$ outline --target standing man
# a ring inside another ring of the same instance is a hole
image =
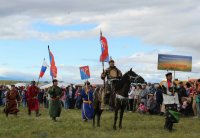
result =
[[[115,93],[115,88],[114,90],[117,81],[120,79],[121,79],[122,75],[121,71],[115,66],[115,64],[114,60],[111,59],[109,62],[109,68],[108,68],[104,71],[103,72],[101,75],[102,80],[105,80],[106,77],[107,79],[105,86],[105,90],[103,91],[102,98],[102,104],[101,108],[104,109],[109,109],[109,105],[113,106],[112,103],[109,103],[113,100],[111,100],[111,96]]]
[[[15,87],[15,85],[11,85],[11,90],[8,90],[8,91],[6,95],[6,105],[4,111],[5,112],[7,117],[8,117],[8,114],[13,114],[17,116],[18,111],[19,113],[18,105],[20,102],[20,96],[18,92]]]
[[[82,109],[82,119],[85,121],[93,119],[94,110],[93,105],[93,95],[92,88],[90,86],[90,82],[86,81],[85,84],[84,88],[82,89],[81,96],[83,100]]]
[[[164,128],[170,131],[172,131],[173,127],[174,122],[175,123],[178,123],[179,119],[179,113],[177,111],[177,106],[179,106],[179,100],[176,88],[172,81],[172,72],[171,74],[170,72],[166,74],[166,79],[168,80],[164,83],[163,84],[162,89],[163,87],[163,104],[165,105],[166,117]]]
[[[27,93],[27,97],[28,111],[28,115],[31,115],[31,111],[35,111],[36,115],[36,117],[40,116],[41,114],[39,112],[39,103],[38,98],[39,88],[35,85],[36,83],[37,82],[33,81],[31,82],[31,86],[28,87]]]
[[[48,92],[50,96],[50,101],[49,110],[49,114],[53,121],[57,121],[56,118],[56,117],[60,117],[61,111],[61,102],[60,98],[62,97],[62,89],[56,85],[58,85],[58,82],[55,78],[53,81],[53,86],[49,88]]]

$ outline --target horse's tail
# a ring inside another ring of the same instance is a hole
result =
[[[97,101],[98,99],[98,93],[100,89],[98,86],[94,91],[93,96],[94,101]]]

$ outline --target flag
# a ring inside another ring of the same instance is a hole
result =
[[[85,80],[90,78],[90,75],[89,66],[83,66],[79,68],[81,69],[80,70],[81,80]]]
[[[45,73],[46,70],[48,65],[47,64],[44,59],[43,65],[42,65],[39,77],[42,78]]]
[[[100,57],[100,61],[103,62],[109,62],[109,58],[108,47],[107,41],[105,37],[103,35],[102,37],[102,32],[100,32],[100,36],[101,50],[102,52]]]
[[[49,52],[50,64],[50,76],[51,74],[52,78],[56,78],[57,76],[57,66],[56,68],[54,57],[52,53],[49,48],[49,45],[48,47]]]

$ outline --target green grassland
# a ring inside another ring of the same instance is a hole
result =
[[[153,138],[196,138],[200,136],[200,120],[192,118],[181,118],[180,124],[175,124],[175,131],[169,132],[163,129],[164,118],[163,116],[159,116],[141,115],[137,113],[133,113],[127,112],[124,114],[123,129],[114,131],[112,128],[113,120],[113,112],[103,112],[102,116],[101,127],[99,128],[92,128],[92,121],[86,122],[81,121],[81,111],[77,110],[62,110],[62,114],[58,121],[59,122],[54,122],[49,118],[47,109],[41,109],[42,116],[37,118],[36,119],[35,114],[31,114],[33,115],[28,117],[26,109],[21,109],[18,117],[10,115],[7,119],[2,112],[3,108],[0,108],[1,112],[0,113],[0,138],[75,138],[102,138],[100,137],[107,138],[146,138],[144,137]]]

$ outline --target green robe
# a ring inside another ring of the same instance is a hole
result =
[[[56,86],[53,86],[49,88],[48,93],[49,93],[51,98],[50,100],[49,113],[50,117],[54,118],[56,117],[60,117],[61,109],[61,103],[60,99],[52,100],[52,98],[56,98],[57,96],[61,97],[62,95],[62,91],[60,87]]]

